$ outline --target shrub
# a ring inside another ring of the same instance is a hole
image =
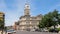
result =
[[[56,29],[60,31],[60,28],[58,28]]]

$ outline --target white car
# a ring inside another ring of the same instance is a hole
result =
[[[7,34],[12,34],[17,32],[14,30],[7,30]]]
[[[33,32],[36,30],[34,29],[30,30]]]

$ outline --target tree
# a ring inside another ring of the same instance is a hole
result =
[[[2,34],[3,34],[4,24],[4,22],[0,20],[0,29],[2,30]]]
[[[4,13],[0,13],[0,28],[2,31],[2,33],[0,34],[3,34],[4,24],[5,24],[4,21],[4,17],[5,17]],[[2,17],[1,18],[1,16],[2,16]]]
[[[58,18],[60,23],[60,19],[58,17],[58,11],[56,10],[52,11],[54,12],[49,12],[49,13],[44,15],[44,16],[39,24],[39,28],[43,27],[43,26],[48,28],[49,27],[54,26],[54,30],[56,27],[55,27],[58,23],[59,25],[58,20]]]
[[[60,14],[58,14],[58,17],[57,17],[59,25],[60,25]]]
[[[44,15],[44,16],[39,24],[40,27],[38,28],[45,27],[51,27],[52,25],[52,16],[50,11],[48,14]]]

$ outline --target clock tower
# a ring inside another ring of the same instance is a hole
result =
[[[24,11],[24,15],[28,16],[29,14],[30,16],[30,6],[28,2],[26,3],[25,4]]]

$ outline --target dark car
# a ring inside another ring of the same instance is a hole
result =
[[[50,29],[49,32],[54,32],[58,33],[60,31],[56,29]]]

